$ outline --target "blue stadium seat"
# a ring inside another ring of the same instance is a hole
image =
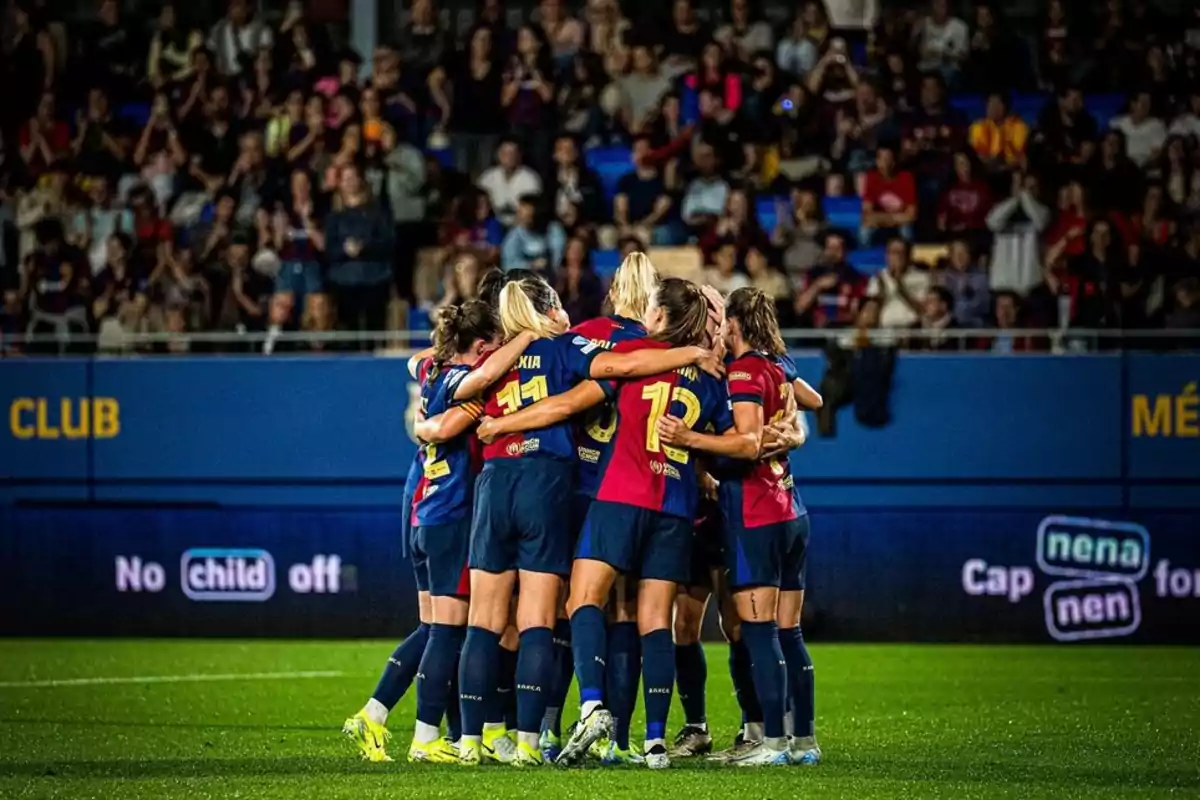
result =
[[[444,168],[450,169],[454,168],[456,163],[454,151],[449,147],[437,149],[431,148],[426,148],[426,153],[431,156]]]
[[[1038,119],[1050,96],[1043,93],[1036,93],[1032,94],[1020,94],[1012,96],[1011,105],[1011,111],[1032,127],[1036,125]]]
[[[781,203],[790,208],[790,198],[779,196],[765,196],[757,198],[755,205],[755,212],[758,221],[763,230],[769,234],[774,231],[780,220],[778,212]]]
[[[861,200],[856,197],[824,197],[822,203],[826,218],[831,227],[841,229],[852,232],[857,230],[861,224],[862,213]]]
[[[615,249],[598,249],[590,251],[591,260],[593,269],[599,277],[606,281],[612,277],[620,265],[621,261],[620,251]]]
[[[680,96],[680,120],[682,124],[696,123],[699,119],[699,104],[697,91],[684,83],[682,86]]]
[[[873,274],[883,269],[886,265],[886,252],[884,248],[857,249],[848,253],[847,262],[859,272],[868,275]]]
[[[616,191],[617,184],[622,177],[633,170],[631,150],[625,147],[607,147],[588,150],[585,155],[586,163],[596,172],[607,199],[611,200]]]
[[[1112,119],[1124,112],[1127,101],[1125,95],[1115,94],[1097,94],[1086,96],[1085,105],[1087,109],[1095,118],[1098,126],[1101,131],[1107,130]]]
[[[950,105],[959,110],[964,114],[968,122],[978,119],[984,116],[986,107],[986,98],[978,94],[960,94],[950,97]]]
[[[144,127],[149,120],[151,112],[151,108],[150,104],[143,102],[132,102],[122,105],[117,112],[117,116],[122,118],[139,128]]]

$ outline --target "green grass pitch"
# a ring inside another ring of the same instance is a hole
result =
[[[1200,649],[817,645],[813,649],[818,684],[818,734],[827,758],[821,767],[736,770],[684,762],[661,774],[642,769],[529,770],[411,766],[404,762],[413,709],[411,692],[392,716],[394,764],[362,764],[339,733],[341,722],[365,702],[392,642],[0,640],[0,798],[279,798],[489,798],[515,800],[557,797],[653,800],[657,798],[850,798],[921,797],[976,798],[1200,796]],[[724,746],[738,721],[721,646],[710,648],[709,721]],[[75,680],[217,675],[257,673],[257,678],[221,681],[68,683]],[[311,672],[333,672],[322,677],[295,677]]]

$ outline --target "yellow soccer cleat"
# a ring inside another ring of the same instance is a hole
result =
[[[516,746],[513,757],[511,761],[511,765],[517,767],[538,767],[543,766],[545,762],[539,748],[533,747],[523,742],[519,742]]]
[[[463,738],[458,745],[459,756],[458,763],[462,766],[479,766],[481,762],[481,754],[482,747],[480,742]]]
[[[361,711],[345,721],[342,731],[361,751],[363,759],[374,763],[389,762],[393,760],[386,754],[386,745],[391,738],[391,734],[384,725],[373,721],[366,715],[365,711]]]
[[[607,736],[597,739],[588,749],[587,754],[590,759],[603,761],[610,749],[611,742]]]
[[[482,733],[482,754],[483,758],[503,764],[511,764],[516,756],[516,744],[505,728],[499,726],[494,728],[485,728]]]
[[[440,737],[430,742],[419,743],[414,740],[411,744],[408,753],[408,762],[413,763],[460,764],[460,756],[458,748],[445,738]]]

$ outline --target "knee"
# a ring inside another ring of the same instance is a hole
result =
[[[518,631],[523,632],[529,629],[543,627],[553,629],[557,618],[557,609],[555,604],[544,605],[522,604],[518,607],[516,618],[516,627]]]
[[[699,642],[702,623],[702,618],[685,606],[681,605],[677,607],[674,622],[674,640],[677,645],[691,645]]]

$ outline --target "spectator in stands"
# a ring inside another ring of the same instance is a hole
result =
[[[643,43],[632,47],[632,71],[618,78],[616,82],[621,94],[621,115],[627,129],[635,135],[646,132],[648,123],[664,97],[671,89],[671,80],[662,72],[651,46]]]
[[[930,277],[928,272],[912,264],[911,257],[911,245],[901,237],[893,237],[887,243],[885,269],[872,276],[867,284],[866,297],[878,299],[879,303],[879,326],[886,328],[901,329],[910,328],[917,324],[923,311],[925,298],[930,285]]]
[[[1180,209],[1186,209],[1196,193],[1196,171],[1193,167],[1191,154],[1188,140],[1173,134],[1168,139],[1164,147],[1163,155],[1155,170],[1157,179],[1161,182],[1168,202],[1173,206]]]
[[[756,54],[773,49],[773,34],[770,26],[765,21],[753,19],[750,7],[750,0],[730,0],[728,22],[715,30],[714,38],[726,51],[729,55],[744,65],[748,65]]]
[[[799,188],[792,192],[790,214],[778,214],[778,225],[772,235],[772,244],[782,251],[782,262],[794,288],[801,288],[806,273],[817,263],[822,253],[821,241],[826,228],[826,224],[816,193],[809,189]]]
[[[807,30],[802,11],[797,11],[793,17],[785,35],[777,43],[775,53],[776,65],[783,72],[795,77],[803,79],[814,67],[819,55],[816,44],[808,37]]]
[[[906,170],[897,170],[895,150],[889,145],[881,145],[876,152],[876,169],[867,174],[862,195],[862,221],[859,233],[859,242],[864,247],[869,247],[887,237],[899,235],[911,241],[917,213],[917,191],[912,173]]]
[[[744,188],[733,188],[727,194],[726,203],[721,215],[714,225],[701,236],[699,243],[706,260],[710,260],[717,246],[726,242],[732,242],[736,250],[736,260],[738,264],[744,264],[746,255],[751,248],[765,250],[770,247],[769,237],[762,229],[752,207],[752,201]]]
[[[381,331],[384,327],[389,296],[388,285],[392,278],[393,225],[378,204],[369,197],[359,168],[352,164],[342,170],[339,179],[339,208],[329,215],[325,223],[325,253],[329,264],[327,282],[335,298],[341,323],[353,330]]]
[[[1101,142],[1098,156],[1089,166],[1088,198],[1097,209],[1104,212],[1115,210],[1129,213],[1135,209],[1143,192],[1143,175],[1126,154],[1124,135],[1119,131],[1114,129],[1106,132]]]
[[[474,29],[465,52],[457,55],[452,64],[436,67],[430,74],[431,95],[441,108],[442,118],[441,125],[450,131],[457,169],[473,176],[482,173],[486,168],[502,131],[503,113],[500,101],[503,69],[500,62],[500,53],[490,28],[481,26]]]
[[[977,92],[988,92],[1013,88],[1023,88],[1027,83],[1027,73],[1022,56],[1023,44],[1017,41],[999,15],[995,6],[988,3],[979,3],[974,6],[974,24],[970,34],[969,52],[965,65],[965,83]]]
[[[554,208],[556,214],[562,215],[571,204],[579,206],[581,219],[591,222],[601,222],[607,214],[602,188],[597,174],[581,160],[578,143],[574,137],[566,133],[560,133],[555,140],[553,158],[555,166],[553,174],[555,183]]]
[[[1084,249],[1067,260],[1066,282],[1071,301],[1071,326],[1081,328],[1117,327],[1121,322],[1120,285],[1128,266],[1118,237],[1114,235],[1111,223],[1107,219],[1099,218],[1092,222],[1087,232]]]
[[[1152,95],[1146,91],[1139,91],[1130,97],[1129,112],[1112,120],[1111,127],[1124,135],[1126,147],[1125,154],[1138,168],[1142,168],[1158,158],[1167,136],[1166,127],[1161,119],[1152,115]]]
[[[96,274],[103,268],[110,252],[109,239],[116,233],[131,233],[133,229],[133,218],[129,210],[117,204],[109,179],[105,176],[94,176],[85,181],[90,204],[87,208],[76,213],[71,221],[68,237],[74,239],[73,243],[85,253],[90,263],[91,274]]]
[[[1187,106],[1173,120],[1169,129],[1169,135],[1189,138],[1194,142],[1200,142],[1200,89],[1193,88],[1189,94]]]
[[[831,106],[849,106],[854,97],[855,89],[860,79],[857,71],[850,59],[848,48],[844,39],[835,36],[829,43],[829,47],[806,77],[806,86],[812,94]]]
[[[923,312],[916,327],[923,335],[914,339],[913,344],[914,349],[928,351],[955,351],[964,349],[963,338],[951,334],[958,327],[952,313],[953,299],[949,291],[939,286],[933,286],[928,290],[923,307]]]
[[[406,69],[411,70],[414,85],[422,86],[433,70],[445,62],[450,52],[447,32],[443,30],[432,0],[413,0],[409,19],[401,26],[396,44]]]
[[[37,226],[44,221],[53,220],[61,226],[67,217],[68,209],[66,193],[69,179],[63,162],[56,162],[49,165],[45,173],[32,190],[24,193],[17,204],[14,222],[19,236],[17,252],[18,259],[23,261],[37,246]]]
[[[902,145],[904,157],[912,159],[918,194],[923,206],[936,201],[937,194],[952,172],[952,154],[966,146],[966,120],[960,111],[947,104],[944,79],[938,73],[923,75],[920,85],[920,105],[908,118],[902,128]]]
[[[31,176],[36,178],[51,164],[69,153],[71,140],[69,127],[56,116],[56,97],[51,91],[42,94],[37,106],[36,113],[21,126],[18,135],[19,154]]]
[[[960,235],[965,234],[973,241],[978,241],[979,234],[987,232],[986,219],[992,207],[991,193],[987,183],[975,176],[971,156],[964,150],[954,156],[954,179],[943,192],[938,206],[937,229],[944,234]]]
[[[1200,279],[1195,276],[1191,276],[1180,281],[1174,286],[1172,294],[1173,306],[1167,313],[1165,317],[1165,328],[1175,330],[1200,330]]]
[[[947,267],[937,272],[935,284],[946,290],[952,298],[951,309],[955,322],[960,326],[968,328],[982,328],[992,308],[987,273],[981,269],[972,249],[971,242],[965,238],[958,238],[951,242]]]
[[[534,21],[540,25],[542,35],[548,43],[555,63],[556,71],[560,73],[569,68],[575,56],[585,44],[586,34],[586,27],[580,20],[576,19],[564,10],[563,0],[540,0],[538,8],[534,14]]]
[[[737,267],[738,255],[736,244],[730,240],[726,240],[719,243],[713,252],[711,260],[713,265],[705,268],[705,283],[714,288],[723,295],[727,295],[734,291],[752,285],[749,277],[743,272],[738,271]]]
[[[673,203],[661,173],[650,158],[650,143],[648,137],[640,136],[633,141],[632,154],[635,170],[621,177],[614,196],[612,217],[620,237],[632,236],[655,246],[682,244],[686,237],[686,232],[682,231],[671,217]]]
[[[542,198],[536,195],[528,195],[519,199],[515,223],[506,235],[501,248],[501,266],[503,270],[528,269],[552,277],[561,265],[565,244],[565,235],[561,226],[557,221],[546,222],[544,213],[537,207]]]
[[[987,98],[985,117],[972,123],[969,129],[968,137],[970,146],[988,169],[994,171],[1005,168],[1023,167],[1026,160],[1026,147],[1029,135],[1029,127],[1020,117],[1010,112],[1006,95],[1002,92],[992,92]]]
[[[830,231],[826,236],[822,258],[807,275],[804,288],[796,294],[795,309],[798,316],[806,324],[819,328],[849,325],[856,317],[859,302],[865,291],[866,279],[846,262],[846,241],[842,234]]]
[[[108,94],[104,89],[96,87],[89,90],[86,109],[79,112],[76,119],[76,135],[70,146],[78,167],[92,174],[104,174],[116,177],[121,173],[123,163],[129,151],[130,134],[124,121],[112,115]]]
[[[287,205],[276,213],[277,221],[273,227],[274,245],[280,259],[280,264],[276,279],[275,291],[294,295],[294,307],[306,308],[309,296],[323,292],[321,258],[325,245],[325,234],[321,222],[325,215],[321,196],[314,193],[311,175],[302,169],[294,169],[290,177]]]
[[[329,299],[327,295],[316,295],[303,316],[301,322],[301,328],[308,333],[328,334],[336,330],[338,319],[336,309]],[[346,349],[346,345],[340,341],[313,337],[304,339],[300,344],[300,350],[316,353],[331,352]]]
[[[190,65],[192,49],[203,45],[203,36],[197,31],[189,32],[179,24],[176,7],[172,1],[162,4],[150,38],[146,67],[146,76],[151,85],[157,89],[182,77]]]
[[[1039,184],[1035,175],[1025,175],[1018,171],[1013,174],[1010,196],[993,207],[987,217],[987,224],[994,236],[990,264],[990,284],[994,290],[1010,290],[1022,294],[1029,291],[1042,280],[1041,236],[1050,222],[1050,210],[1039,201]]]
[[[783,272],[770,264],[768,252],[753,246],[747,253],[745,259],[746,270],[752,285],[762,291],[775,302],[777,316],[782,327],[789,327],[794,316],[794,292],[791,282]]]
[[[271,278],[254,269],[251,263],[251,245],[245,238],[237,237],[226,251],[226,260],[231,283],[231,293],[236,305],[237,317],[237,330],[242,331],[260,331],[266,329],[267,315],[273,287]],[[306,297],[307,305],[312,306],[316,294]]]
[[[696,69],[686,77],[685,84],[699,93],[706,90],[717,99],[719,107],[735,113],[740,107],[742,96],[742,81],[720,45],[713,41],[709,41],[702,47],[699,64]]]
[[[135,268],[128,260],[132,250],[132,241],[128,234],[119,232],[109,236],[105,243],[105,257],[103,265],[92,281],[92,314],[99,330],[103,330],[105,326],[116,327],[127,333],[136,333],[144,331],[148,308],[147,281],[145,273]]]
[[[29,310],[29,333],[60,336],[83,333],[88,332],[88,315],[91,298],[90,269],[82,252],[65,241],[60,220],[44,217],[36,226],[37,247],[25,261],[24,303]]]
[[[1157,255],[1158,251],[1174,239],[1176,232],[1176,224],[1174,219],[1170,217],[1166,208],[1162,184],[1152,184],[1146,187],[1140,209],[1129,217],[1127,230],[1125,232],[1125,241],[1131,252],[1141,248],[1146,250],[1150,256]],[[1121,227],[1122,220],[1116,224]]]
[[[693,147],[692,158],[697,174],[685,190],[681,205],[682,221],[694,235],[699,235],[715,224],[725,209],[730,187],[717,171],[717,159],[713,146],[705,142],[697,142]]]
[[[205,330],[209,327],[213,296],[210,285],[204,276],[197,268],[193,251],[188,248],[174,248],[151,274],[149,291],[156,307],[159,329],[172,334],[180,334]]]
[[[1086,109],[1082,90],[1078,86],[1069,84],[1060,87],[1056,97],[1049,101],[1039,116],[1034,142],[1039,150],[1039,160],[1044,168],[1053,169],[1069,166],[1087,164],[1094,154],[1098,128],[1095,118]]]
[[[609,57],[627,50],[628,46],[627,40],[632,29],[630,21],[622,15],[619,3],[615,0],[588,0],[585,14],[586,20],[588,49],[596,56],[602,68],[608,63]]]
[[[670,20],[662,38],[662,51],[665,62],[664,66],[669,74],[679,75],[698,64],[704,45],[711,40],[711,33],[697,18],[692,0],[673,0]]]
[[[918,68],[922,71],[939,71],[949,84],[955,84],[970,50],[970,33],[964,21],[951,15],[948,0],[932,0],[930,13],[919,21],[914,30],[915,44],[919,55]]]
[[[504,75],[500,101],[508,120],[510,134],[522,143],[523,149],[539,173],[548,175],[553,127],[555,89],[553,81],[553,65],[544,42],[532,25],[525,25],[518,31],[516,52],[511,58]]]
[[[1003,291],[993,294],[993,317],[995,333],[983,340],[983,348],[998,353],[1008,353],[1026,352],[1035,349],[1034,339],[1027,336],[1015,336],[1010,331],[1018,328],[1022,309],[1020,296],[1010,291]]]
[[[388,207],[396,228],[396,251],[394,260],[398,286],[405,295],[407,281],[402,278],[412,266],[417,249],[432,239],[425,221],[426,213],[426,161],[423,153],[411,144],[399,140],[391,125],[384,125],[381,142],[383,175]]]
[[[1060,190],[1058,217],[1047,235],[1047,246],[1045,258],[1048,264],[1054,263],[1061,258],[1070,259],[1083,254],[1087,246],[1087,229],[1092,216],[1089,211],[1084,190],[1077,182],[1071,182]]]
[[[573,237],[566,243],[562,266],[556,285],[556,288],[569,319],[575,322],[591,319],[600,315],[604,300],[604,286],[590,264],[590,255],[587,242],[579,237]]]
[[[836,160],[844,160],[847,170],[857,173],[869,170],[882,137],[886,134],[896,133],[891,109],[872,83],[861,80],[856,88],[853,109],[839,109],[835,115],[835,138],[830,149],[830,156]]]
[[[273,47],[274,36],[271,28],[254,16],[247,0],[229,0],[227,14],[210,31],[207,44],[209,50],[213,53],[217,70],[227,76],[236,76],[247,70],[259,50]]]
[[[14,3],[11,7],[12,11],[11,28],[4,42],[4,60],[0,62],[6,87],[6,106],[3,119],[23,120],[34,114],[41,95],[53,89],[55,80],[55,47],[50,34],[34,9],[27,3]]]
[[[497,150],[497,164],[484,171],[479,178],[478,185],[488,196],[492,208],[498,220],[507,227],[514,223],[519,198],[540,193],[542,188],[542,181],[538,174],[521,163],[521,149],[515,140],[509,139],[501,142]]]

